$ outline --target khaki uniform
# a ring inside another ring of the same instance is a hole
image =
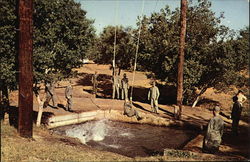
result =
[[[115,75],[114,75],[112,79],[113,85],[112,99],[116,98],[115,97],[116,95],[118,100],[120,96],[119,97],[119,93],[120,81],[119,76]]]
[[[72,109],[73,101],[72,102],[73,89],[71,85],[68,85],[65,90],[65,96],[67,100],[66,110],[70,111]]]
[[[93,91],[94,96],[96,97],[97,91],[97,87],[98,83],[97,80],[98,74],[94,74],[92,77]]]
[[[122,92],[121,96],[122,94],[121,99],[124,99],[125,96],[125,100],[128,100],[128,91],[129,89],[128,78],[124,77],[121,81],[121,87],[122,91],[121,94]]]
[[[43,108],[46,108],[49,104],[50,100],[52,100],[52,104],[54,108],[55,106],[55,101],[54,88],[54,84],[50,83],[46,83],[45,87],[46,97],[46,101],[44,103]]]
[[[127,102],[125,102],[124,105],[124,115],[128,115],[126,116],[131,117],[136,116],[137,120],[141,120],[142,118],[137,111],[133,108],[131,103]]]
[[[206,134],[203,141],[203,152],[212,153],[214,153],[219,150],[219,147],[221,143],[222,139],[223,132],[224,126],[224,122],[219,115],[215,116],[214,116],[209,122]]]
[[[148,93],[148,100],[152,101],[151,102],[151,107],[153,112],[158,113],[158,100],[160,93],[158,87],[154,86],[152,87],[151,87]]]

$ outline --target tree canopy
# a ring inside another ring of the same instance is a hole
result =
[[[211,2],[205,0],[201,0],[194,4],[190,1],[187,12],[187,27],[185,53],[184,76],[184,100],[186,103],[190,102],[194,87],[201,89],[203,93],[208,87],[215,87],[219,90],[232,84],[242,86],[247,84],[246,78],[240,74],[240,71],[247,68],[247,64],[249,48],[248,44],[249,38],[246,36],[249,31],[249,27],[242,29],[237,37],[234,31],[221,24],[221,21],[224,17],[223,13],[217,17],[211,9]],[[167,6],[158,12],[154,12],[149,16],[143,16],[142,21],[137,21],[138,29],[126,30],[126,28],[118,28],[117,33],[117,55],[116,59],[124,64],[119,66],[124,69],[129,69],[133,64],[129,63],[134,60],[136,42],[138,38],[139,23],[142,23],[139,48],[138,61],[138,70],[152,72],[153,76],[158,79],[164,81],[168,84],[176,86],[177,80],[177,59],[179,47],[180,15],[179,7],[172,11]],[[114,27],[110,26],[104,29],[95,47],[97,50],[96,55],[92,55],[97,63],[104,63],[108,64],[112,63],[113,53],[114,33]]]
[[[55,0],[34,0],[34,6],[33,23],[34,27],[33,52],[34,81],[51,80],[54,76],[68,77],[72,68],[79,67],[82,63],[81,59],[84,58],[88,49],[95,39],[95,31],[93,27],[93,20],[86,19],[86,11],[81,9],[81,5],[73,0],[65,0],[61,1]],[[16,80],[17,68],[17,36],[18,32],[17,28],[17,7],[16,0],[0,0],[0,6],[1,4],[0,13],[0,58],[1,63],[0,66],[0,85],[13,89],[17,84]]]
[[[134,40],[131,34],[134,31],[130,28],[125,28],[121,26],[117,27],[111,26],[107,26],[100,35],[98,39],[97,38],[96,43],[94,47],[95,50],[90,53],[90,57],[97,63],[106,64],[111,64],[112,66],[112,62],[114,58],[114,49],[115,29],[116,31],[116,45],[115,58],[116,66],[119,68],[124,69],[128,69],[132,66],[134,58],[135,48]]]

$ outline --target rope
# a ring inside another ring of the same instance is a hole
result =
[[[113,75],[115,75],[115,63],[116,49],[116,43],[117,29],[117,16],[119,0],[116,0],[116,4],[115,15],[115,31],[114,42],[114,46],[113,61]],[[109,110],[109,114],[111,111],[111,110],[114,106],[114,104],[112,104],[112,105]],[[105,110],[104,112],[104,117],[105,115]],[[113,102],[113,100],[111,101]]]
[[[119,0],[116,1],[115,17],[115,29],[114,44],[113,59],[113,69],[114,71],[112,72],[115,72],[115,64],[116,50],[116,43],[117,37],[116,39],[117,35],[117,16]]]
[[[132,99],[133,89],[134,81],[135,77],[135,74],[137,62],[138,53],[139,47],[140,36],[142,24],[142,20],[144,8],[144,4],[145,0],[143,0],[143,2],[141,12],[140,22],[138,34],[138,38],[136,47],[135,60],[133,74],[132,84],[131,89],[131,95],[130,95]]]

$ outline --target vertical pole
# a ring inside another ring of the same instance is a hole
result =
[[[184,49],[185,43],[186,25],[186,18],[187,4],[187,0],[181,0],[181,8],[180,23],[181,27],[180,32],[180,41],[179,39],[180,44],[179,48],[178,65],[178,73],[177,90],[177,105],[178,105],[180,109],[179,110],[179,119],[181,116],[182,109],[183,91],[183,75],[184,57]]]
[[[19,70],[19,110],[18,127],[18,131],[20,135],[20,136],[25,137],[31,138],[32,136],[32,124],[33,102],[33,93],[32,89],[33,85],[32,59],[33,48],[32,33],[33,31],[32,26],[33,4],[33,0],[19,0],[18,18],[19,20],[19,46],[18,50]]]

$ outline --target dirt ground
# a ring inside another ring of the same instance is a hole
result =
[[[211,88],[202,95],[202,99],[194,109],[189,106],[184,106],[183,111],[183,115],[181,121],[183,123],[191,123],[199,127],[204,131],[207,123],[212,116],[211,110],[213,107],[214,103],[220,103],[222,110],[222,117],[226,124],[226,125],[223,137],[223,141],[219,151],[216,155],[205,154],[201,152],[203,135],[201,134],[187,144],[184,148],[184,150],[191,151],[199,155],[200,160],[205,160],[208,158],[215,159],[220,159],[223,157],[228,160],[234,159],[249,160],[250,155],[249,122],[248,117],[244,120],[240,121],[240,134],[236,137],[231,135],[230,129],[231,127],[231,120],[226,117],[231,114],[230,113],[232,105],[232,95],[238,92],[236,88],[228,93],[218,92]],[[101,109],[107,109],[122,110],[123,104],[123,100],[110,100],[112,92],[111,75],[112,73],[108,65],[99,65],[92,63],[86,64],[81,68],[75,69],[79,74],[78,76],[72,79],[73,83],[73,101],[74,105],[73,108],[74,112],[91,111]],[[134,83],[132,83],[133,73],[128,71],[121,71],[121,78],[125,72],[129,80],[129,85],[133,85],[133,103],[136,109],[142,113],[159,116],[165,119],[173,120],[173,114],[174,110],[173,103],[174,96],[173,98],[174,91],[170,88],[164,89],[164,86],[159,85],[161,96],[159,100],[159,113],[158,115],[151,113],[151,109],[148,101],[147,100],[147,93],[150,86],[150,81],[143,72],[136,72]],[[67,85],[67,81],[60,81],[56,87],[56,101],[59,105],[59,109],[54,109],[49,107],[44,110],[44,118],[53,115],[62,115],[71,113],[64,110],[62,107],[66,105],[66,101],[64,95],[65,86]],[[98,80],[98,89],[97,98],[93,98],[91,78],[95,71],[97,71],[99,75]],[[10,96],[11,106],[17,106],[18,97],[17,92],[12,92]],[[34,111],[37,111],[37,104],[35,96],[34,99]],[[152,158],[153,162],[160,158]],[[150,158],[142,159],[138,160],[150,160]],[[169,160],[166,156],[164,160]],[[180,158],[176,160],[184,160]],[[245,107],[248,107],[248,102]]]

